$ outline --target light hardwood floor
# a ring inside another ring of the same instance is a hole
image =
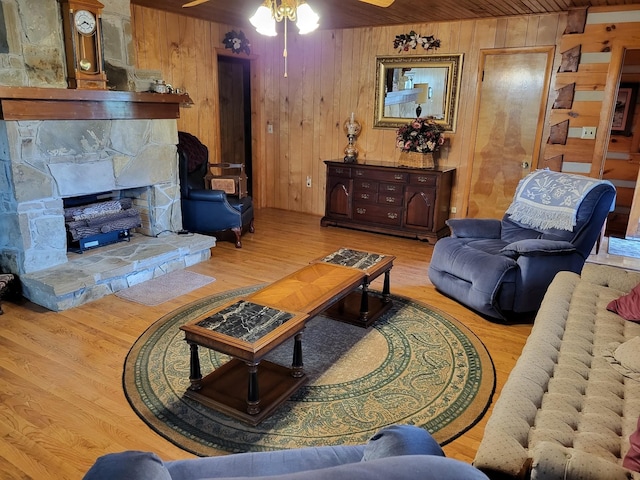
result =
[[[515,362],[531,329],[529,324],[504,325],[487,321],[437,292],[428,280],[427,269],[433,249],[429,244],[419,241],[332,227],[320,227],[320,217],[272,209],[263,209],[256,212],[256,233],[243,235],[243,249],[236,249],[231,242],[217,242],[210,261],[193,266],[188,270],[216,277],[216,281],[191,293],[155,307],[146,307],[111,295],[83,306],[62,312],[52,312],[31,303],[20,305],[4,302],[5,315],[0,316],[0,479],[79,479],[97,457],[106,453],[130,449],[155,451],[165,460],[188,458],[192,456],[155,433],[132,411],[123,393],[121,378],[124,359],[130,347],[142,332],[163,315],[202,296],[241,287],[274,281],[306,264],[311,260],[343,246],[393,254],[397,257],[391,272],[391,292],[427,303],[448,313],[469,327],[486,345],[494,361],[497,378],[496,398]],[[471,463],[481,438],[485,424],[492,407],[477,425],[444,448],[448,456]],[[382,279],[377,279],[372,285],[373,289],[382,289]]]

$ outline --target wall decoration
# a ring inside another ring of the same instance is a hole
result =
[[[548,144],[558,144],[565,145],[568,137],[569,125],[569,119],[564,121],[550,127],[550,134]]]
[[[398,48],[398,53],[411,49],[415,49],[418,45],[422,46],[426,50],[435,49],[440,47],[440,40],[433,37],[435,36],[422,36],[414,31],[413,30],[406,34],[397,35],[394,41],[394,48]]]
[[[562,58],[561,65],[558,71],[559,73],[568,72],[577,72],[580,61],[581,53],[581,45],[576,45],[576,46],[562,53]]]
[[[638,84],[621,84],[619,88],[612,122],[611,131],[612,134],[630,136],[632,132],[635,105],[637,100]]]
[[[463,54],[432,54],[424,55],[397,55],[389,57],[376,56],[376,87],[374,113],[374,128],[397,128],[420,116],[429,117],[443,126],[446,131],[455,132],[457,115],[458,94],[460,90]]]
[[[231,49],[233,53],[237,53],[238,54],[243,53],[250,54],[250,43],[241,29],[239,33],[234,30],[231,31],[226,33],[223,42],[226,49]]]
[[[566,85],[558,90],[556,90],[557,96],[552,107],[554,109],[570,109],[573,104],[573,100],[575,95],[575,90],[576,82]]]

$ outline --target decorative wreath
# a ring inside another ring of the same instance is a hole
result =
[[[237,32],[233,30],[225,34],[223,41],[225,48],[231,49],[233,53],[237,53],[238,54],[243,52],[250,55],[250,44],[243,31]]]
[[[440,39],[435,39],[433,35],[427,36],[422,36],[414,31],[413,30],[406,34],[396,35],[394,42],[394,48],[397,48],[399,53],[403,51],[407,51],[410,49],[415,49],[418,45],[422,46],[426,50],[435,49],[440,47]]]

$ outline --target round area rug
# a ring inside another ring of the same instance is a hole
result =
[[[125,361],[123,379],[125,394],[136,413],[155,431],[183,449],[202,456],[215,455],[221,452],[260,451],[311,446],[363,443],[382,426],[399,423],[419,425],[429,431],[441,445],[447,443],[474,425],[482,416],[490,403],[495,387],[495,371],[489,354],[479,339],[457,320],[431,307],[403,297],[392,295],[393,307],[367,329],[319,316],[308,322],[302,337],[304,370],[310,380],[259,425],[254,427],[215,411],[183,396],[189,385],[189,349],[180,326],[233,298],[251,293],[260,287],[251,287],[203,298],[166,315],[156,322],[135,342]],[[203,376],[228,361],[227,355],[200,347],[200,360]],[[284,365],[291,365],[293,343],[291,339],[269,354],[266,359]]]

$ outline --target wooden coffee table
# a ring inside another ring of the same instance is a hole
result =
[[[302,332],[307,320],[322,312],[334,318],[368,326],[391,306],[389,273],[395,257],[348,249],[340,249],[250,295],[234,300],[180,327],[190,348],[190,386],[184,395],[205,405],[256,426],[296,391],[306,380],[302,358]],[[203,378],[201,373],[198,349],[199,345],[232,356],[231,360]],[[266,354],[291,337],[295,337],[291,369],[262,359]],[[369,297],[368,288],[370,282],[381,274],[385,275],[382,299]]]

